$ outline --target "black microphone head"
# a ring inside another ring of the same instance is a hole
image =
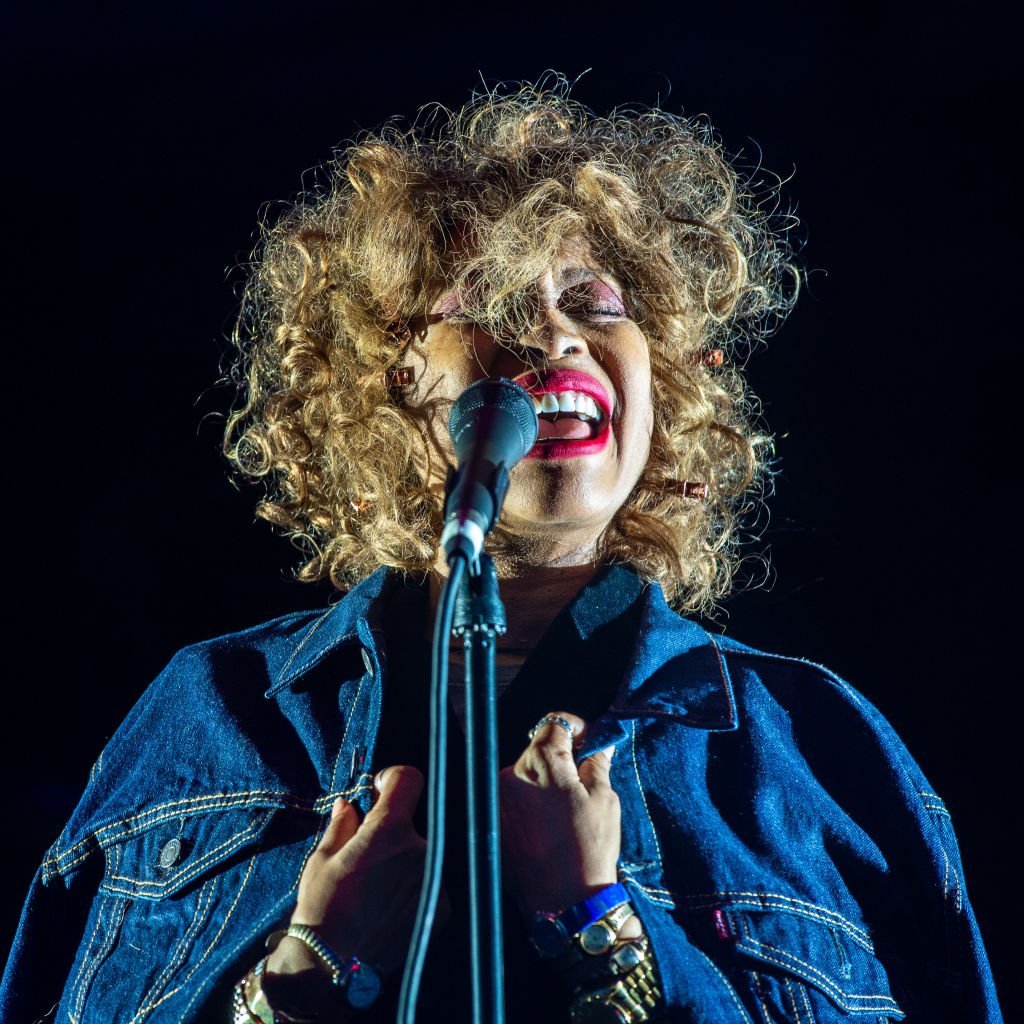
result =
[[[473,444],[483,444],[485,451],[479,451],[478,455],[496,464],[503,462],[509,470],[524,457],[537,441],[538,431],[537,417],[531,397],[521,386],[506,378],[490,378],[478,381],[468,387],[452,405],[449,420],[449,428],[457,460],[461,462],[468,454]]]

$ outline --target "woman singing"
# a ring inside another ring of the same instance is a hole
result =
[[[981,1022],[1001,1019],[947,810],[884,718],[851,687],[817,664],[748,648],[685,617],[709,609],[730,591],[741,518],[755,502],[770,448],[733,352],[774,327],[791,306],[799,277],[769,195],[757,195],[727,162],[708,125],[651,109],[597,117],[559,92],[526,88],[364,137],[327,166],[326,182],[267,229],[238,326],[240,401],[228,424],[225,451],[239,473],[267,485],[259,511],[304,551],[301,579],[330,580],[342,596],[325,610],[298,613],[181,651],[143,696],[97,761],[79,806],[44,860],[31,889],[0,994],[5,1023],[393,1021],[423,875],[431,627],[446,566],[439,549],[445,478],[454,456],[446,425],[452,402],[476,380],[507,377],[531,395],[539,439],[513,473],[501,521],[489,540],[509,621],[497,653],[507,1015],[510,1022]],[[451,728],[445,890],[418,1003],[421,1022],[468,1020],[462,730]],[[461,642],[453,641],[449,699],[455,723],[465,721]]]

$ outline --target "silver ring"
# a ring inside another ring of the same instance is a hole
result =
[[[548,724],[555,724],[560,726],[565,729],[569,736],[571,744],[575,741],[575,732],[570,722],[562,716],[549,714],[542,717],[530,731],[528,735],[531,742],[534,738],[536,733],[544,726]]]

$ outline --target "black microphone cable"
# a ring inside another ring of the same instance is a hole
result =
[[[447,556],[449,573],[441,588],[433,635],[430,705],[430,743],[427,788],[427,844],[423,884],[399,997],[398,1024],[415,1024],[416,1006],[442,882],[445,835],[449,645],[457,597],[464,574],[477,572],[484,540],[498,519],[509,484],[509,471],[527,454],[537,440],[537,419],[529,394],[517,384],[502,377],[477,381],[466,389],[453,404],[448,424],[459,468],[449,475],[441,544]]]
[[[427,822],[428,836],[423,885],[408,956],[405,964],[399,1001],[398,1024],[414,1024],[421,979],[442,883],[445,831],[448,704],[448,639],[451,634],[456,600],[462,579],[468,567],[466,557],[458,553],[449,560],[449,575],[442,585],[434,627],[430,700],[430,746],[427,788]]]

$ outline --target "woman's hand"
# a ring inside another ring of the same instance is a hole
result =
[[[504,855],[511,880],[525,914],[561,910],[616,882],[621,835],[619,798],[608,781],[614,746],[583,760],[578,769],[573,758],[573,743],[564,728],[552,722],[541,727],[514,766],[502,770],[499,777]],[[578,742],[586,725],[579,717],[562,712],[555,713],[570,723]]]
[[[417,769],[407,766],[388,767],[376,775],[377,800],[361,824],[355,806],[339,798],[333,807],[331,821],[321,841],[311,855],[300,878],[297,905],[290,921],[314,928],[341,958],[357,955],[363,961],[380,966],[386,975],[403,964],[416,913],[422,883],[426,843],[414,828],[412,819],[423,788],[423,777]],[[315,965],[315,958],[298,939],[285,938],[267,963],[268,974],[304,973]],[[447,916],[443,898],[438,917]]]

